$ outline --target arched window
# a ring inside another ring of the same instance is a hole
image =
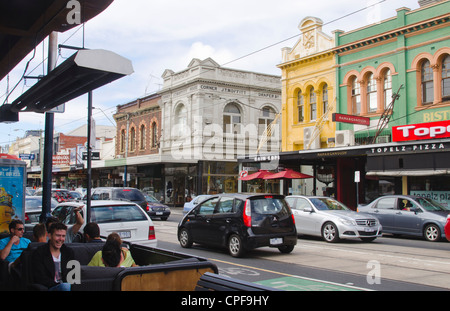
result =
[[[175,115],[175,127],[176,129],[174,134],[177,136],[182,136],[185,134],[187,127],[187,111],[186,107],[182,104],[181,104],[176,108]]]
[[[387,69],[384,75],[384,85],[383,83],[384,89],[384,109],[386,109],[391,102],[392,100],[392,77],[390,69]]]
[[[120,153],[121,153],[125,152],[126,144],[126,136],[125,129],[122,129],[120,135]]]
[[[134,127],[133,126],[130,130],[130,140],[129,145],[130,143],[129,147],[130,145],[130,151],[134,151],[136,147],[136,131]]]
[[[275,114],[275,110],[272,108],[267,106],[262,109],[262,110],[258,123],[258,135],[261,136],[267,128],[274,120]],[[268,136],[272,136],[275,134],[271,131],[267,133],[270,135]]]
[[[300,91],[299,89],[298,94],[297,101],[298,119],[298,123],[300,123],[304,121],[304,100],[301,89]]]
[[[322,89],[322,100],[323,114],[325,114],[327,112],[328,108],[328,103],[329,105],[328,98],[328,88],[327,84],[325,84]]]
[[[358,82],[356,77],[354,77],[354,78],[352,81],[351,100],[352,98],[352,114],[357,115],[359,115],[361,112],[361,100],[360,89],[360,85]]]
[[[151,127],[152,139],[152,147],[155,148],[157,147],[158,143],[158,139],[157,126],[156,122],[153,122]]]
[[[317,116],[317,109],[316,94],[314,89],[313,86],[310,90],[309,96],[310,112],[310,120],[316,120]]]
[[[240,133],[241,116],[241,112],[238,106],[234,103],[228,103],[224,109],[223,118],[223,132],[226,133]]]
[[[145,126],[143,123],[140,127],[139,133],[140,137],[140,150],[144,150],[145,148],[145,139],[146,141],[145,132]]]
[[[448,55],[443,59],[442,64],[442,77],[441,75],[442,81],[442,100],[450,100],[450,55]]]
[[[367,111],[370,112],[376,112],[377,110],[377,85],[373,73],[370,73],[368,77],[367,84]]]
[[[428,60],[427,60],[422,63],[421,70],[421,77],[422,99],[422,104],[432,104],[434,99],[433,73],[430,63]]]

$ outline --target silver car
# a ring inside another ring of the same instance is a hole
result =
[[[382,235],[382,227],[377,218],[368,214],[358,213],[349,209],[340,202],[332,198],[316,196],[287,196],[286,200],[292,209],[296,223],[297,233],[304,235],[321,236],[326,242],[336,242],[341,239],[358,238],[365,242],[370,242]]]
[[[430,199],[417,196],[395,195],[388,195],[376,199],[366,206],[358,206],[358,211],[368,213],[377,217],[383,226],[384,233],[387,233],[419,236],[423,236],[427,241],[437,241],[441,239],[445,239],[444,227],[446,222],[446,218],[450,211],[448,208]]]

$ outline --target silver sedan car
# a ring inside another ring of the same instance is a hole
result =
[[[341,239],[358,238],[365,242],[369,242],[374,240],[382,235],[382,227],[377,218],[368,214],[360,213],[351,210],[340,202],[332,198],[316,196],[287,196],[286,200],[292,209],[296,223],[297,233],[303,235],[321,236],[326,242],[336,242]]]

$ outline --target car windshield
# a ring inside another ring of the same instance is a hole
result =
[[[156,198],[148,194],[146,194],[144,195],[147,202],[152,203],[160,203]]]
[[[446,211],[450,210],[448,207],[446,207],[431,199],[425,198],[420,197],[415,200],[426,210],[429,211]]]
[[[27,209],[30,208],[30,209],[34,208],[38,208],[42,206],[42,200],[39,198],[26,198],[26,200],[25,205]]]
[[[311,198],[310,200],[313,204],[318,210],[349,210],[347,207],[338,201],[330,198]]]

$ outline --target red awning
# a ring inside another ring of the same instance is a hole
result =
[[[287,169],[283,171],[278,173],[272,174],[269,176],[264,177],[264,179],[276,179],[280,178],[295,179],[300,179],[313,178],[313,176],[297,172],[291,169]]]
[[[244,177],[240,177],[239,180],[246,181],[252,180],[255,179],[267,179],[264,177],[267,177],[274,174],[266,170],[259,170],[258,172],[248,175]]]

